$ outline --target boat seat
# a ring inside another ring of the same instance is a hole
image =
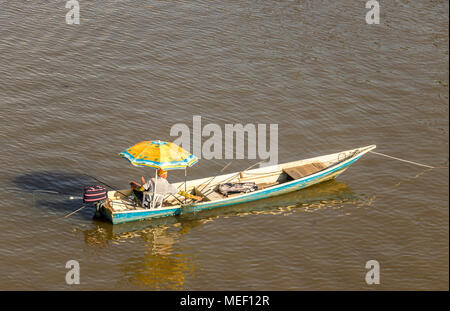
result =
[[[295,179],[299,179],[309,175],[311,175],[328,167],[324,164],[320,162],[312,162],[314,163],[310,163],[299,166],[282,169],[288,175],[295,180]]]
[[[164,195],[156,193],[154,193],[151,191],[144,191],[143,194],[143,199],[141,203],[141,207],[145,209],[154,208],[160,208],[162,205],[164,199]]]

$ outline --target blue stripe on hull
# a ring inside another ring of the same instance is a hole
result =
[[[181,209],[178,206],[177,208],[161,210],[156,209],[152,210],[141,210],[133,212],[121,213],[112,213],[108,210],[104,208],[101,208],[101,213],[110,221],[114,224],[141,220],[146,219],[164,217],[169,216],[173,216],[179,214]]]
[[[292,181],[276,186],[259,191],[254,192],[237,197],[218,201],[194,204],[188,208],[190,208],[189,212],[196,212],[219,207],[244,203],[280,195],[299,190],[313,185],[336,177],[362,156],[362,154],[350,161],[331,169],[310,177]],[[104,208],[101,209],[102,214],[114,224],[135,221],[139,220],[177,215],[181,213],[182,208],[176,207],[177,208],[169,209],[139,210],[134,212],[118,212],[112,213],[108,210]]]

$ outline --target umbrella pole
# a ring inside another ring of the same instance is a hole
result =
[[[187,181],[186,183],[187,179],[187,167],[185,167],[185,183],[184,181],[185,185],[185,193],[187,190]],[[186,196],[184,200],[184,201],[186,205]]]
[[[152,206],[150,207],[154,208],[155,204],[155,200],[156,190],[157,179],[158,175],[157,174],[158,170],[156,168],[155,173],[155,184],[153,188],[153,195]]]

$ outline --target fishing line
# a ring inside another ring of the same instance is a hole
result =
[[[417,174],[413,177],[410,177],[405,180],[402,180],[400,181],[391,188],[395,188],[399,186],[406,181],[407,181],[418,178],[419,177],[425,173],[433,169],[429,168],[427,169],[426,169]],[[393,190],[392,189],[389,189],[385,192],[389,192]]]
[[[416,174],[415,176],[407,178],[398,182],[392,187],[388,189],[384,190],[386,191],[377,192],[375,196],[377,195],[390,193],[396,190],[398,187],[406,182],[416,179],[427,172],[438,168],[449,168],[447,167],[436,167],[408,160],[395,157],[382,153],[372,151],[368,151],[377,155],[378,155],[386,157],[403,162],[411,164],[418,166],[424,167],[426,168],[422,171]]]
[[[85,208],[86,206],[87,208],[87,205],[83,205],[82,207],[74,211],[63,217],[61,218],[66,218],[72,215]]]
[[[425,167],[430,169],[443,168],[449,168],[447,167],[435,167],[419,163],[403,159],[391,156],[385,154],[372,151],[368,151],[370,152],[379,155],[394,159],[400,161],[412,164],[419,166]]]

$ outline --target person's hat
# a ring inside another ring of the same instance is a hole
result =
[[[158,169],[158,176],[161,176],[167,174],[167,171],[166,170]]]

